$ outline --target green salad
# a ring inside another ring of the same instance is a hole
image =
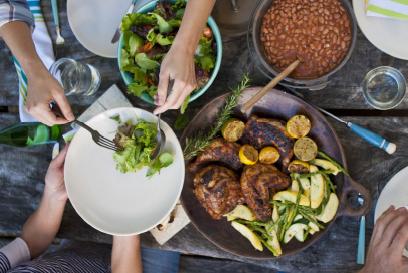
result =
[[[173,156],[169,153],[162,153],[156,160],[152,160],[151,156],[157,145],[156,137],[157,131],[156,124],[142,120],[135,123],[128,121],[122,123],[117,116],[112,118],[116,120],[120,123],[117,130],[114,141],[116,145],[121,149],[113,154],[113,158],[116,163],[116,169],[123,173],[135,172],[144,167],[148,167],[147,176],[152,176],[157,173],[163,168],[167,167],[173,163]]]
[[[128,14],[123,17],[121,27],[124,42],[121,51],[121,65],[120,69],[131,74],[133,78],[133,82],[128,85],[128,92],[139,97],[144,93],[149,94],[152,98],[157,92],[157,87],[159,80],[160,64],[172,44],[180,26],[186,4],[185,0],[177,0],[174,4],[171,3],[159,1],[153,11],[145,14],[139,13]],[[206,27],[200,40],[195,55],[195,68],[198,88],[202,87],[209,80],[210,74],[215,64],[215,43],[213,38],[211,29]]]

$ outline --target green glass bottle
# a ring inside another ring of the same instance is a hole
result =
[[[12,125],[0,130],[0,144],[5,144],[13,146],[22,147],[27,147],[58,142],[62,136],[62,129],[60,125],[56,125],[49,127],[41,123],[37,122],[24,122]]]

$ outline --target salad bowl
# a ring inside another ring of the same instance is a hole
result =
[[[207,91],[215,79],[219,71],[221,63],[222,55],[222,41],[220,32],[218,27],[214,19],[210,16],[207,22],[208,26],[211,28],[213,37],[215,41],[215,63],[208,80],[202,87],[197,89],[193,91],[190,97],[189,102],[191,102],[195,100]],[[119,41],[118,52],[118,56],[117,61],[121,76],[124,82],[127,86],[133,82],[134,82],[132,74],[121,69],[123,60],[123,55],[122,50],[125,45],[124,36],[122,32]],[[152,11],[155,7],[159,1],[155,0],[146,4],[136,11],[136,13],[148,13]],[[150,95],[145,92],[143,92],[140,97],[143,100],[151,104],[154,104],[154,100],[151,95]]]

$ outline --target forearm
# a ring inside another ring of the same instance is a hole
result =
[[[141,257],[140,236],[113,236],[112,252],[111,265],[112,273],[142,273],[143,271]]]
[[[188,1],[181,25],[177,34],[175,40],[173,44],[176,46],[183,46],[188,53],[194,53],[196,49],[206,23],[213,7],[215,3],[215,0],[192,0]]]
[[[39,72],[47,70],[38,56],[32,39],[31,30],[29,26],[25,22],[21,21],[13,21],[3,25],[0,29],[0,35],[3,39],[14,55],[20,63],[28,78],[33,73]]]
[[[38,208],[28,219],[24,225],[21,238],[27,243],[32,259],[43,253],[53,241],[59,229],[61,222],[66,200],[59,200],[51,193],[46,188]]]

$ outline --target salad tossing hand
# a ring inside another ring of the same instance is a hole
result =
[[[158,86],[158,92],[155,98],[155,102],[158,107],[154,110],[154,114],[159,114],[171,109],[176,109],[180,108],[184,101],[197,86],[194,61],[194,52],[188,52],[188,49],[183,45],[174,44],[164,58],[160,70],[160,78]],[[171,94],[167,94],[169,83],[169,79],[173,79],[174,83]]]

